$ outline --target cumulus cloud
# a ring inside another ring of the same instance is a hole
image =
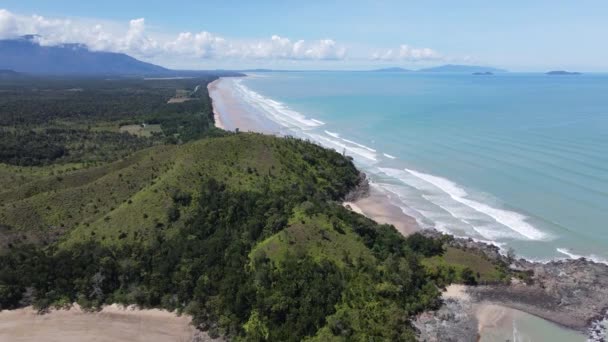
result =
[[[371,57],[372,60],[394,61],[398,60],[409,61],[416,61],[435,60],[442,59],[441,55],[435,51],[429,48],[415,48],[404,44],[397,49],[390,49],[383,51],[375,52]]]
[[[191,60],[213,59],[217,60],[234,59],[261,60],[344,60],[347,56],[347,48],[332,39],[306,40],[294,40],[277,35],[261,39],[228,39],[207,31],[195,32],[183,32],[176,35],[169,35],[147,30],[145,18],[136,18],[126,23],[108,22],[78,19],[50,18],[37,15],[27,16],[15,14],[5,9],[0,9],[0,39],[12,38],[27,34],[38,35],[36,39],[39,44],[49,46],[71,43],[85,44],[92,50],[101,51],[123,52],[139,58],[149,59],[174,60],[181,58]],[[429,48],[420,48],[401,44],[398,48],[375,51],[370,57],[369,50],[359,51],[358,55],[350,58],[363,60],[390,61],[406,61],[415,62],[419,61],[450,60]]]
[[[17,34],[18,31],[17,22],[13,14],[4,9],[0,9],[0,38],[9,38]]]
[[[293,42],[287,38],[281,37],[277,35],[273,35],[269,40],[262,40],[247,44],[241,47],[243,56],[247,58],[260,59],[286,59],[303,60],[307,59],[322,60],[336,60],[346,58],[346,48],[340,46],[334,41],[330,39],[325,39],[307,42],[308,41],[300,40]]]
[[[139,57],[193,57],[207,59],[234,58],[304,60],[333,60],[346,58],[346,48],[329,39],[310,41],[300,40],[293,42],[289,39],[275,35],[267,39],[239,41],[232,41],[206,31],[197,33],[187,32],[180,33],[175,37],[147,33],[145,18],[132,19],[127,26],[109,28],[101,24],[63,19],[46,18],[38,15],[24,16],[14,14],[6,10],[0,9],[0,38],[10,38],[26,34],[36,34],[38,43],[47,46],[71,43],[86,44],[91,50],[104,51],[123,52]]]

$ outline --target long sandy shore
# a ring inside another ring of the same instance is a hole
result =
[[[267,134],[280,134],[281,128],[279,125],[257,113],[251,108],[246,106],[236,98],[231,89],[225,82],[230,82],[236,78],[232,78],[228,80],[221,78],[208,84],[208,89],[212,102],[216,127],[231,131],[240,130],[238,131],[257,132]]]

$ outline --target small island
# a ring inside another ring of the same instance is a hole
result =
[[[487,76],[494,75],[494,73],[487,71],[485,72],[476,72],[472,73],[472,75],[481,76]]]
[[[561,70],[556,70],[554,71],[550,71],[545,74],[550,75],[581,75],[581,73],[579,72],[572,72]]]

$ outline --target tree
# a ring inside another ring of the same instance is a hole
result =
[[[461,272],[461,278],[464,284],[469,285],[477,285],[477,281],[475,277],[475,275],[472,269],[468,267],[465,267]]]

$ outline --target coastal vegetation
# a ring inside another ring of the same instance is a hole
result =
[[[0,101],[0,189],[0,310],[32,305],[43,311],[52,307],[64,307],[76,302],[92,311],[112,302],[162,308],[192,315],[195,326],[214,335],[236,340],[269,341],[368,341],[372,340],[411,341],[417,335],[409,319],[421,311],[439,308],[441,287],[453,282],[475,283],[504,280],[505,276],[496,265],[418,233],[405,238],[391,225],[382,225],[342,207],[341,202],[363,179],[350,158],[307,141],[248,133],[230,133],[213,128],[213,116],[206,86],[213,77],[173,80],[45,79],[34,84],[18,81],[1,83],[4,94]],[[148,135],[120,127],[146,124],[158,127]],[[188,93],[189,101],[168,101],[176,95]]]

